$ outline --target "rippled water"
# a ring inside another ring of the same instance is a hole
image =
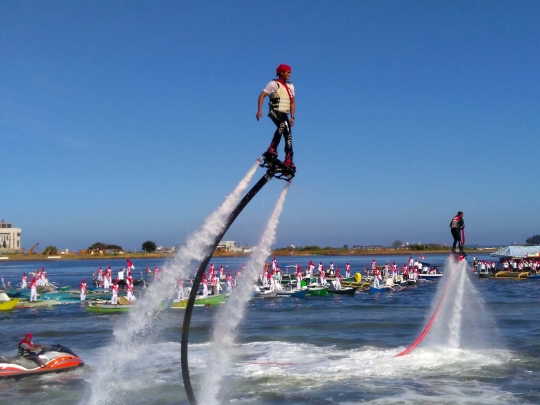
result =
[[[394,357],[416,339],[431,315],[439,283],[425,283],[396,293],[375,295],[363,293],[350,297],[332,296],[295,299],[251,300],[239,330],[232,368],[225,374],[219,398],[223,404],[419,404],[505,404],[540,403],[540,328],[537,310],[540,281],[487,280],[468,275],[468,281],[478,294],[477,300],[467,300],[467,289],[464,290],[462,314],[465,323],[478,322],[485,330],[499,333],[495,343],[491,337],[479,335],[480,345],[473,349],[431,344],[419,347],[405,357]],[[113,339],[114,329],[122,328],[126,315],[99,315],[86,313],[80,304],[38,309],[18,309],[0,314],[0,354],[14,356],[18,342],[26,332],[33,332],[35,342],[47,344],[60,343],[69,347],[85,360],[85,367],[71,372],[16,380],[0,380],[0,404],[82,404],[88,395],[91,382],[100,370],[100,356]],[[186,404],[180,365],[180,338],[183,310],[175,310],[155,320],[152,330],[132,338],[143,344],[137,361],[124,368],[113,392],[116,404]],[[0,263],[0,275],[13,283],[23,273],[45,265],[51,280],[76,288],[83,277],[89,278],[99,266],[111,265],[116,272],[126,261],[66,261],[35,263]],[[189,361],[195,394],[199,398],[204,375],[212,364],[210,344],[217,308],[195,308],[190,334]],[[331,261],[342,267],[348,260],[355,271],[360,271],[371,262],[372,257],[317,257],[301,258],[277,257],[280,265],[299,264],[305,266],[310,259],[327,265]],[[228,258],[214,260],[217,267],[221,264],[234,271],[248,259]],[[165,263],[158,260],[134,260],[137,271]],[[443,266],[446,255],[426,256],[426,260]],[[400,264],[406,257],[376,257],[378,264],[395,260]],[[494,325],[485,325],[473,319],[489,318]],[[456,322],[453,314],[448,322]]]

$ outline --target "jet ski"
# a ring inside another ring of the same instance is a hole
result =
[[[55,372],[60,372],[70,370],[84,365],[84,361],[68,348],[58,344],[46,348],[40,352],[39,357],[41,361],[46,367],[40,367],[34,360],[26,358],[20,355],[12,358],[5,357],[0,354],[0,379],[5,378],[18,378],[31,375],[36,375]]]

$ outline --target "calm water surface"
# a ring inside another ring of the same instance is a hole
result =
[[[417,338],[431,315],[439,282],[425,283],[396,293],[376,295],[358,293],[353,297],[326,296],[297,299],[251,300],[238,333],[238,345],[232,367],[225,376],[220,402],[224,404],[500,404],[540,403],[540,320],[537,309],[540,290],[540,281],[485,280],[469,274],[468,279],[480,298],[480,302],[464,298],[459,310],[490,322],[484,333],[476,337],[475,348],[455,349],[436,344],[426,348],[420,347],[407,356],[394,357]],[[104,372],[100,367],[102,354],[127,318],[125,314],[101,315],[87,313],[79,303],[40,309],[18,309],[0,314],[0,354],[15,355],[18,341],[28,332],[33,333],[35,343],[67,345],[87,363],[83,368],[70,372],[16,380],[0,380],[0,404],[87,404],[94,375]],[[122,404],[187,404],[182,381],[180,362],[180,340],[183,310],[174,310],[157,319],[149,333],[134,338],[145,342],[133,363],[122,372],[122,383],[114,387],[109,403]],[[124,260],[74,261],[0,263],[0,276],[17,284],[23,272],[45,266],[50,280],[76,288],[83,277],[89,279],[99,266],[111,265],[115,272],[126,264]],[[217,308],[196,308],[191,325],[189,355],[192,382],[196,395],[200,392],[203,374],[212,364],[209,354],[211,328],[216,320]],[[310,258],[317,264],[321,260],[327,267],[331,260],[343,270],[345,262],[351,262],[353,273],[369,265],[373,257],[278,257],[279,265],[300,264],[305,268]],[[225,258],[212,261],[218,266],[222,264],[231,270],[239,269],[247,258]],[[147,266],[163,266],[163,260],[135,260],[136,274]],[[450,331],[463,341],[472,325],[465,324]],[[377,263],[393,262],[404,263],[408,256],[378,257]],[[426,261],[443,266],[446,255],[427,255]]]

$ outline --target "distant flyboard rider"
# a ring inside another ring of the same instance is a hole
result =
[[[294,168],[293,155],[292,134],[291,129],[294,124],[295,112],[295,92],[294,85],[288,81],[291,74],[291,67],[282,63],[276,69],[277,78],[269,82],[258,98],[258,111],[256,115],[258,121],[262,116],[262,106],[264,98],[268,95],[270,99],[269,105],[270,109],[268,115],[277,127],[268,150],[262,155],[270,159],[278,157],[277,148],[283,135],[285,142],[285,150],[286,156],[284,161],[284,165]],[[290,119],[288,115],[290,112]]]
[[[465,227],[463,216],[463,212],[459,211],[456,216],[453,217],[450,224],[451,232],[454,239],[452,249],[452,253],[456,253],[456,244],[459,248],[459,253],[463,253],[462,238],[462,232]]]

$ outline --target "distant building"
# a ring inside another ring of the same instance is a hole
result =
[[[217,245],[217,250],[223,251],[234,252],[244,252],[245,248],[236,245],[236,241],[222,241]]]
[[[382,245],[353,245],[352,249],[355,250],[379,250],[384,248],[384,246]]]
[[[2,219],[0,222],[0,252],[22,252],[23,250],[21,247],[21,228],[14,228],[11,223],[7,223]]]

